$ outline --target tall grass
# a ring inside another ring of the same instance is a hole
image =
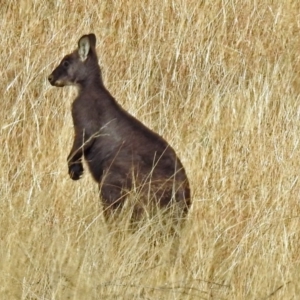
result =
[[[5,1],[0,7],[1,115],[0,124],[1,136],[0,215],[0,299],[298,299],[300,292],[299,182],[300,164],[299,54],[300,36],[300,2],[287,0],[279,1],[201,1],[195,0],[129,1],[47,1]],[[80,181],[72,183],[67,174],[66,157],[72,144],[73,133],[70,106],[76,92],[73,88],[55,89],[47,81],[47,77],[63,56],[74,49],[80,36],[91,31],[98,35],[97,50],[106,86],[124,108],[167,139],[177,152],[187,171],[193,193],[193,206],[181,235],[176,254],[172,254],[173,241],[168,239],[155,242],[158,224],[149,222],[133,233],[122,230],[122,224],[112,229],[104,222],[96,185],[87,171]]]

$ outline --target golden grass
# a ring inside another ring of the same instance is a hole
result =
[[[300,294],[299,181],[300,166],[299,51],[300,2],[288,0],[236,1],[163,0],[159,1],[21,1],[5,1],[0,10],[1,50],[1,142],[0,211],[1,215],[0,238],[0,299],[298,299]],[[97,49],[107,87],[120,103],[130,112],[165,137],[176,150],[187,170],[193,192],[193,206],[186,226],[181,234],[177,254],[172,254],[173,240],[155,242],[158,224],[149,222],[133,233],[122,230],[122,224],[112,229],[104,223],[96,185],[86,169],[84,178],[76,183],[68,178],[66,160],[73,136],[70,106],[75,94],[74,88],[57,89],[50,86],[47,77],[63,56],[75,48],[80,35],[94,31],[98,39]]]

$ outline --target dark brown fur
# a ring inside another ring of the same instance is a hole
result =
[[[82,156],[84,156],[93,177],[100,185],[102,198],[105,210],[108,214],[123,205],[126,192],[136,188],[145,204],[154,203],[159,207],[165,207],[172,203],[178,203],[183,213],[186,213],[190,205],[190,192],[189,183],[184,168],[170,145],[162,138],[124,110],[115,100],[104,86],[95,48],[96,38],[94,34],[89,34],[81,37],[78,43],[78,49],[65,57],[49,77],[50,83],[55,86],[76,85],[79,89],[79,93],[72,106],[72,114],[75,131],[75,136],[73,146],[68,157],[69,176],[74,180],[79,180],[83,173]]]

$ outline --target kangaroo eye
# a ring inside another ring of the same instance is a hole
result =
[[[68,68],[70,64],[69,61],[65,60],[64,62],[63,60],[63,66],[64,68]]]

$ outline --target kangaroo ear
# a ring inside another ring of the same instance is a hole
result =
[[[81,37],[78,43],[78,53],[81,60],[81,61],[85,61],[88,56],[90,48],[90,42],[88,36],[87,37],[86,35]]]
[[[86,35],[82,36],[78,42],[78,50],[79,56],[82,61],[85,61],[88,56],[89,52],[91,48],[95,49],[96,43],[96,36],[93,34],[88,34],[90,35]]]
[[[88,35],[88,37],[90,42],[91,48],[92,46],[95,50],[96,44],[96,38],[95,34],[92,33]]]

